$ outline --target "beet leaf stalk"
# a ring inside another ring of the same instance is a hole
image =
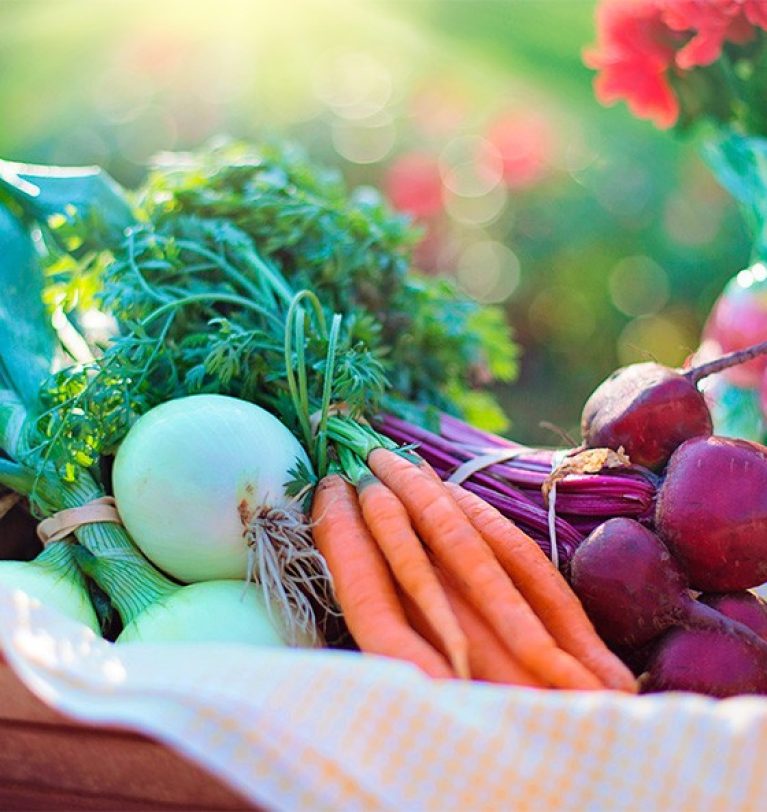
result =
[[[438,434],[386,413],[376,422],[377,430],[398,443],[415,445],[420,456],[426,459],[443,479],[448,479],[457,471],[464,470],[468,476],[461,484],[492,504],[534,538],[549,555],[548,511],[543,489],[563,455],[555,451],[531,448],[480,430],[457,418],[442,414]],[[637,467],[607,470],[596,474],[569,474],[557,481],[556,534],[561,559],[566,563],[577,546],[589,532],[609,518],[617,515],[642,519],[651,516],[656,489],[656,478],[649,472]]]
[[[767,353],[767,340],[746,348],[728,353],[720,357],[698,365],[682,373],[691,383],[696,384],[703,379],[709,376],[723,371],[737,365],[742,364]]]
[[[419,428],[411,426],[413,437],[400,437],[408,432],[380,431],[343,416],[333,416],[327,422],[328,437],[337,448],[346,448],[364,460],[376,448],[383,447],[405,451],[410,446],[418,445],[419,456],[426,460],[443,479],[461,463],[458,458],[438,449],[430,454],[421,453],[423,447]],[[546,555],[550,557],[551,549],[549,536],[547,511],[540,505],[531,500],[525,493],[511,484],[490,478],[484,481],[481,474],[477,474],[474,480],[465,482],[464,487],[475,493],[512,520],[536,540]],[[559,516],[556,520],[557,559],[564,569],[584,535]],[[344,470],[345,474],[353,480],[354,472]],[[339,463],[344,468],[344,454]]]

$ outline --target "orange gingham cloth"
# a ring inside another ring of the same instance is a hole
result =
[[[232,645],[112,645],[20,593],[0,589],[0,646],[12,667],[30,689],[56,709],[88,723],[126,726],[155,738],[205,766],[263,808],[279,810],[478,810],[541,810],[735,811],[767,809],[767,699],[748,697],[719,701],[680,693],[633,698],[608,692],[558,692],[428,680],[412,667],[394,661],[342,652],[261,649]]]

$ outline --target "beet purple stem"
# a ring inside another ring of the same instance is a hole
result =
[[[519,451],[518,455],[501,462],[493,462],[470,476],[463,484],[516,523],[537,541],[546,554],[550,555],[548,512],[541,489],[555,465],[556,451],[530,448],[476,428],[453,416],[441,414],[439,434],[386,413],[377,420],[376,429],[398,443],[415,445],[419,454],[426,459],[443,479],[447,479],[461,464],[497,450],[508,449]],[[578,544],[596,527],[611,517],[624,516],[643,519],[651,515],[656,489],[656,477],[642,469],[626,468],[591,474],[568,475],[557,481],[556,520],[557,546],[560,560],[565,568]]]

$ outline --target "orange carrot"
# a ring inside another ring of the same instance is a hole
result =
[[[571,655],[558,648],[554,640],[514,586],[485,541],[455,502],[447,488],[404,458],[386,449],[378,448],[369,454],[367,462],[377,477],[395,493],[405,506],[419,535],[443,568],[455,578],[470,602],[489,623],[509,651],[538,678],[556,687],[575,689],[599,689],[604,687],[601,681]]]
[[[452,666],[459,677],[469,679],[468,643],[435,572],[432,564],[418,537],[413,530],[407,511],[398,498],[379,479],[369,476],[361,480],[358,486],[359,502],[365,522],[387,561],[397,583],[422,611],[439,635]]]
[[[419,457],[416,463],[417,467],[436,481],[441,482],[442,480],[428,461],[424,459]]]
[[[317,486],[312,507],[313,535],[317,547],[325,558],[333,578],[335,593],[351,634],[362,651],[409,661],[432,677],[449,678],[455,675],[444,657],[409,626],[386,562],[364,523],[354,488],[337,475],[325,476]]]
[[[580,601],[561,574],[534,541],[497,510],[476,495],[458,485],[450,483],[448,487],[456,502],[486,541],[516,586],[560,646],[578,659],[604,682],[606,687],[636,693],[637,683],[632,673],[608,648],[597,634]]]
[[[499,684],[542,688],[547,686],[515,660],[481,616],[477,612],[460,594],[460,590],[447,580],[443,573],[438,573],[453,609],[469,640],[469,660],[472,676],[478,680]],[[403,594],[402,598],[408,618],[415,629],[426,639],[438,648],[442,645],[440,637],[421,610],[407,595]]]

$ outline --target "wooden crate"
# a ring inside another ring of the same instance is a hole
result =
[[[30,693],[0,656],[0,810],[234,810],[249,810],[255,807],[205,771],[158,743],[140,735],[115,728],[97,728],[79,724],[52,710]]]

